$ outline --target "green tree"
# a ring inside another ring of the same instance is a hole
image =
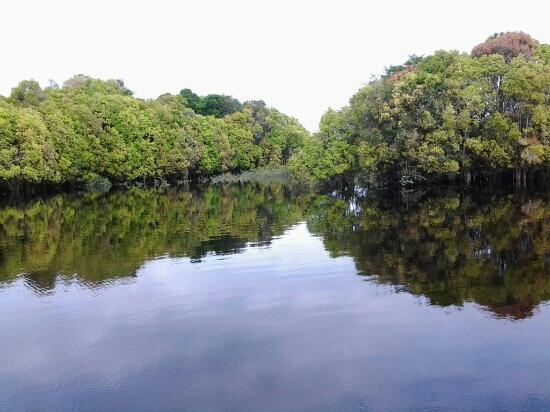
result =
[[[56,160],[57,156],[54,149],[47,140],[47,129],[38,112],[30,108],[19,109],[5,102],[0,102],[0,179],[4,180],[12,189],[16,189],[24,182],[36,183],[43,182],[54,182],[58,180],[56,172]]]
[[[12,89],[10,97],[12,101],[16,102],[16,104],[27,107],[31,106],[35,107],[39,105],[45,98],[44,93],[39,84],[39,83],[33,80],[25,80],[21,82],[16,87]]]
[[[321,142],[309,141],[302,151],[314,152],[334,141],[345,141],[350,147],[350,155],[354,156],[355,173],[375,185],[409,185],[418,182],[451,181],[460,178],[465,182],[515,177],[516,186],[524,186],[530,178],[545,181],[548,174],[548,120],[550,80],[547,45],[541,44],[522,33],[505,33],[493,37],[475,48],[471,55],[457,52],[438,51],[432,55],[410,59],[402,65],[392,66],[379,78],[372,81],[351,97],[349,105],[337,112],[329,110],[321,121],[319,133],[313,137]],[[315,177],[319,175],[313,163],[308,175]],[[301,174],[308,174],[308,167],[294,168]]]

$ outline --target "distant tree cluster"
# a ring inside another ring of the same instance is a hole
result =
[[[150,181],[160,179],[184,179],[252,169],[260,166],[284,164],[295,150],[300,147],[308,132],[294,119],[257,101],[241,103],[231,97],[219,95],[200,97],[187,89],[176,95],[163,95],[153,101],[134,98],[121,79],[104,81],[78,74],[65,82],[61,88],[53,82],[45,90],[34,80],[21,81],[8,98],[0,97],[0,185],[16,190],[23,185],[89,182],[99,178],[106,178],[114,182]]]
[[[493,36],[474,48],[471,55],[456,52],[440,51],[431,56],[421,57],[413,56],[403,65],[390,67],[385,74],[358,91],[351,99],[349,105],[339,111],[329,110],[322,118],[318,133],[306,139],[303,149],[294,155],[290,162],[291,171],[296,175],[317,180],[326,180],[339,177],[361,176],[372,184],[406,186],[424,181],[461,179],[467,184],[471,181],[506,177],[522,187],[531,179],[547,179],[550,163],[550,44],[540,44],[525,33],[502,33]]]
[[[180,93],[186,100],[188,106],[195,111],[195,113],[206,116],[213,116],[219,118],[221,118],[236,112],[242,111],[243,105],[238,100],[226,95],[212,94],[203,97],[199,96],[187,88],[180,91]]]

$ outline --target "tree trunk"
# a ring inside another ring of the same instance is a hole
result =
[[[21,187],[22,183],[22,181],[21,180],[17,178],[12,178],[14,179],[9,179],[8,182],[7,182],[11,192],[16,193],[18,193]]]
[[[469,169],[466,169],[464,172],[464,180],[466,187],[469,187],[471,182],[471,173]]]

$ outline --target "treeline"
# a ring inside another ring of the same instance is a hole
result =
[[[381,77],[370,82],[353,96],[348,105],[339,111],[329,110],[322,118],[318,133],[307,139],[303,149],[291,159],[291,170],[295,175],[317,180],[358,177],[370,184],[380,186],[408,186],[421,182],[459,180],[468,185],[472,180],[483,181],[501,179],[523,187],[531,180],[547,180],[549,176],[550,154],[550,45],[542,44],[523,33],[501,33],[493,36],[467,54],[451,51],[439,51],[427,57],[412,56],[404,65],[388,67]]]
[[[177,95],[165,94],[154,100],[135,99],[121,80],[104,81],[77,74],[59,87],[54,83],[43,90],[35,80],[22,81],[7,98],[0,97],[0,185],[17,191],[22,185],[84,183],[107,179],[114,183],[129,182],[145,182],[199,178],[226,172],[239,172],[262,166],[285,164],[309,133],[294,119],[266,106],[263,101],[240,102],[228,96],[220,95],[199,96],[186,88]]]

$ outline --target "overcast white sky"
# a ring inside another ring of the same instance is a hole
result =
[[[244,0],[148,1],[84,0],[60,1],[0,0],[0,37],[2,41],[2,60],[0,64],[0,94],[7,95],[20,80],[33,78],[45,86],[50,77],[60,83],[77,73],[103,78],[122,78],[137,97],[152,98],[166,92],[176,93],[186,86],[200,94],[217,93],[229,94],[241,100],[260,99],[297,118],[310,130],[315,130],[322,114],[329,106],[336,108],[346,104],[350,96],[373,75],[379,75],[385,66],[402,63],[410,54],[428,54],[440,48],[467,51],[496,31],[523,30],[544,43],[550,42],[550,2],[545,0],[407,1],[354,1]]]

